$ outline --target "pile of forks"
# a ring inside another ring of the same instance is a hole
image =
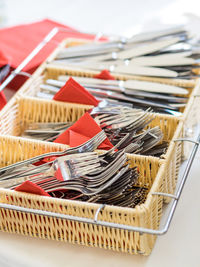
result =
[[[145,154],[159,157],[164,154],[167,148],[167,143],[165,142],[161,143],[163,135],[159,127],[147,128],[149,124],[155,117],[155,116],[150,109],[145,110],[131,108],[117,105],[110,104],[107,100],[103,102],[101,102],[99,106],[94,108],[90,112],[90,114],[101,128],[104,130],[107,136],[113,145],[118,144],[118,149],[123,150],[128,153]],[[71,122],[64,123],[35,123],[29,124],[22,136],[25,137],[48,141],[53,141],[62,133],[74,123]]]
[[[149,124],[155,117],[155,113],[154,115],[149,108],[145,111],[121,106],[108,106],[107,108],[99,106],[100,107],[95,107],[91,112],[91,114],[95,120],[105,132],[112,144],[114,145],[118,144],[118,149],[123,150],[128,153],[145,154],[159,157],[166,152],[167,146],[168,146],[166,142],[161,143],[163,136],[161,129],[157,126],[152,128],[146,128]]]
[[[136,167],[130,169],[126,154],[122,151],[115,152],[111,149],[103,154],[99,155],[95,152],[87,152],[79,154],[67,155],[59,157],[52,161],[38,166],[30,165],[18,170],[17,179],[16,176],[16,171],[2,174],[0,177],[1,181],[0,182],[1,187],[19,190],[17,189],[29,180],[29,185],[36,186],[50,195],[48,196],[70,199],[76,199],[89,202],[101,203],[120,206],[133,207],[144,202],[148,192],[147,188],[141,187],[138,184],[138,177],[139,175]]]

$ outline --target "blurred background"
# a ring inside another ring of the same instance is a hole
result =
[[[102,32],[108,34],[112,34],[129,36],[144,29],[155,28],[162,23],[165,24],[183,23],[189,20],[191,23],[200,23],[200,20],[198,16],[200,16],[200,2],[197,0],[145,0],[141,1],[135,0],[125,0],[121,1],[111,0],[72,0],[41,0],[0,0],[0,26],[10,26],[23,23],[31,22],[45,18],[50,18],[52,19],[76,28],[84,32]]]

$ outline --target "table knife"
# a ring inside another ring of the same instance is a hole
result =
[[[153,82],[142,81],[134,80],[121,81],[113,80],[106,80],[90,78],[82,77],[77,77],[73,76],[74,79],[78,82],[82,84],[91,84],[104,85],[117,86],[121,88],[131,89],[136,90],[141,90],[145,91],[158,93],[173,94],[180,94],[184,95],[188,94],[188,90],[184,88],[176,86],[164,84]],[[58,78],[58,80],[66,82],[68,80],[70,76],[60,75]]]
[[[52,62],[53,64],[58,65],[70,67],[70,68],[75,70],[78,69],[97,70],[101,71],[105,69],[107,69],[111,72],[115,73],[119,73],[133,75],[144,76],[159,77],[163,77],[174,78],[178,77],[178,73],[174,71],[166,69],[161,68],[140,66],[118,65],[110,65],[110,63],[102,62],[103,63],[93,62],[85,62],[84,64],[68,62],[59,60],[56,60]]]
[[[171,37],[173,38],[169,38],[162,40],[158,40],[144,44],[146,43],[139,45],[135,45],[132,47],[128,47],[122,51],[117,51],[120,50],[120,46],[112,47],[107,46],[107,47],[100,45],[95,48],[94,46],[93,50],[91,45],[89,50],[84,50],[72,52],[67,52],[66,48],[62,53],[62,51],[57,55],[57,59],[66,58],[86,57],[86,56],[90,57],[91,56],[97,55],[97,57],[94,57],[95,60],[104,61],[104,60],[121,59],[128,59],[132,58],[155,52],[177,43],[181,40],[180,37]],[[103,54],[101,55],[99,57],[98,55],[99,54]]]
[[[151,93],[144,91],[128,89],[123,87],[115,86],[104,85],[92,84],[81,83],[82,86],[89,90],[92,89],[96,89],[107,90],[125,94],[125,95],[145,98],[149,98],[159,100],[163,100],[169,102],[181,103],[185,103],[187,100],[187,98],[182,97],[178,97],[170,95],[155,93]],[[49,79],[47,81],[46,79],[46,84],[41,85],[40,88],[44,90],[47,90],[53,93],[55,92],[56,93],[65,83],[65,82]]]

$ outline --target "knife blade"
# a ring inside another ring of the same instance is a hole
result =
[[[123,66],[112,66],[110,67],[110,71],[113,73],[120,73],[125,74],[142,76],[157,77],[163,77],[174,78],[178,77],[178,73],[175,71],[170,70],[156,67],[134,66],[130,65],[126,66],[125,65]]]
[[[173,94],[187,95],[188,94],[188,90],[184,88],[176,86],[164,84],[153,82],[142,81],[134,80],[121,81],[113,80],[103,80],[99,79],[82,77],[78,77],[72,76],[76,81],[82,84],[91,84],[104,85],[117,86],[123,88],[137,90],[141,90],[145,91],[158,93]],[[71,76],[61,75],[58,78],[58,80],[66,82]]]
[[[70,67],[70,68],[75,70],[78,69],[97,70],[101,71],[105,69],[107,69],[111,71],[109,72],[116,73],[120,73],[125,74],[142,76],[159,77],[163,77],[174,78],[178,77],[178,73],[174,71],[166,69],[155,67],[136,66],[122,65],[110,65],[110,63],[102,62],[103,63],[93,62],[89,62],[82,64],[78,63],[66,62],[56,60],[52,62],[53,64],[58,65]]]
[[[128,59],[155,52],[171,45],[178,43],[180,40],[180,38],[176,37],[175,38],[171,38],[168,40],[163,40],[157,41],[150,43],[147,44],[149,45],[143,45],[122,51],[117,53],[117,58],[120,59]],[[108,57],[107,59],[109,59]]]
[[[167,66],[179,66],[192,65],[198,63],[195,59],[187,57],[178,57],[174,56],[168,57],[166,55],[164,56],[152,56],[140,57],[133,59],[129,62],[129,66],[135,65],[146,66],[164,67]]]

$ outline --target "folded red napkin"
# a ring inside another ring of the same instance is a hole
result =
[[[82,144],[90,139],[102,130],[100,127],[90,115],[89,113],[85,113],[80,119],[64,132],[55,140],[53,141],[56,143],[60,143],[69,145],[70,147],[74,147]],[[108,150],[114,146],[111,143],[108,138],[102,142],[98,148]]]
[[[61,89],[55,94],[53,99],[59,101],[75,103],[90,105],[97,106],[99,102],[96,98],[89,93],[85,88],[78,83],[72,78],[69,78],[69,79]]]
[[[14,70],[31,52],[43,39],[54,27],[65,28],[69,32],[59,32],[31,61],[23,70],[33,74],[35,70],[47,57],[57,46],[62,40],[69,37],[76,38],[92,39],[95,37],[93,35],[85,34],[79,32],[74,29],[67,26],[48,19],[45,19],[37,22],[1,29],[0,30],[0,50],[9,58],[11,66]],[[11,88],[18,89],[22,85],[25,80],[24,76],[18,76],[14,80],[9,86]]]
[[[30,181],[26,181],[24,182],[20,185],[15,188],[15,191],[25,192],[28,193],[44,196],[51,196],[46,192],[41,188],[41,187],[34,183]]]
[[[105,69],[106,70],[102,70],[99,74],[94,75],[94,78],[102,79],[107,80],[115,80],[115,77],[111,75],[109,71]]]

